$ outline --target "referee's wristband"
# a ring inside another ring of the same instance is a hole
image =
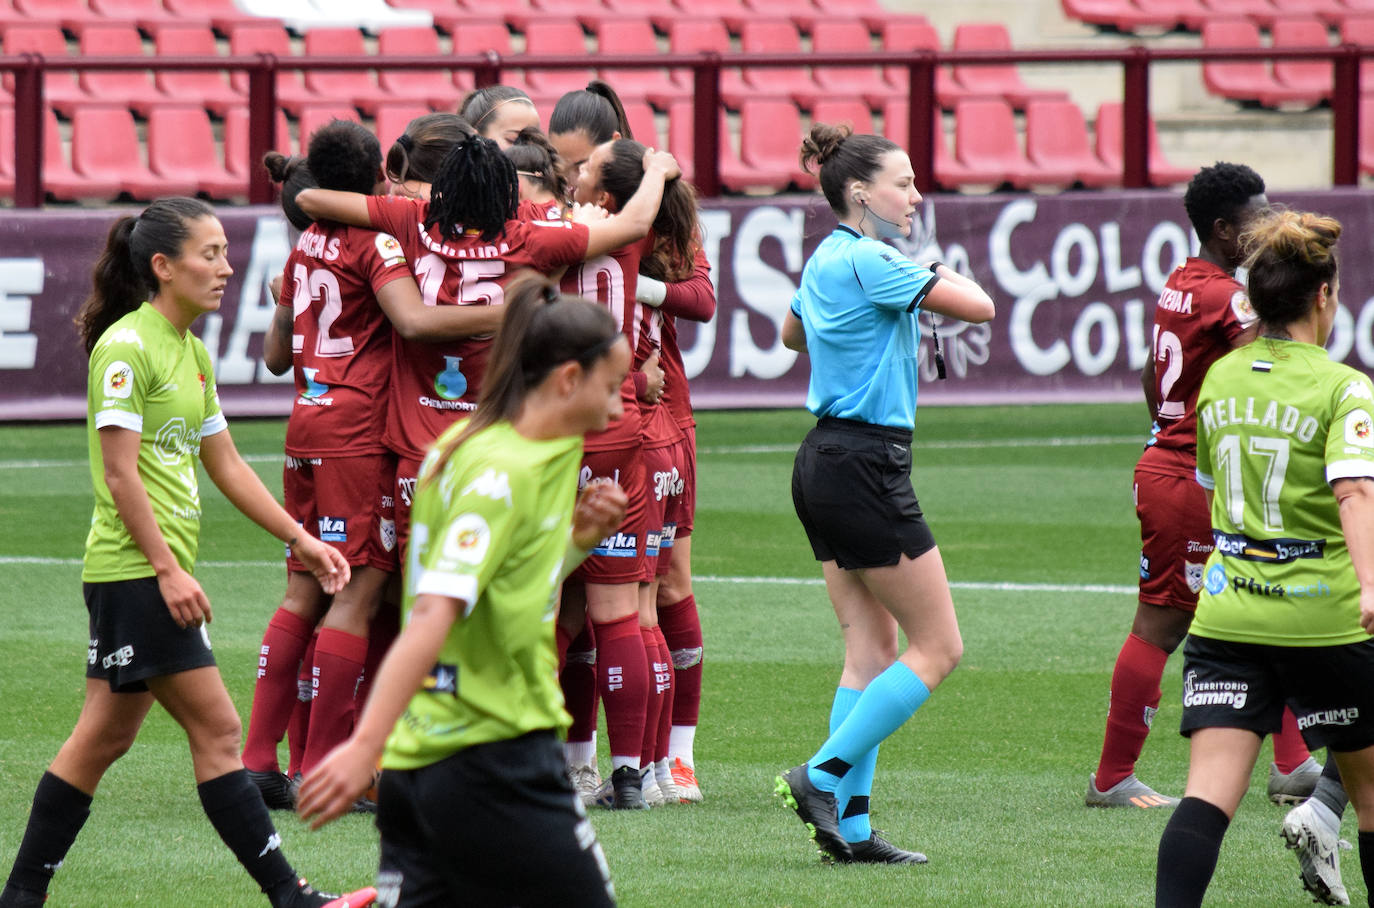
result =
[[[932,260],[927,266],[927,270],[933,274],[936,273],[938,268],[942,266],[946,267],[942,261],[938,260]]]

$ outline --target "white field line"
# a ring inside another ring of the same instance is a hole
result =
[[[1058,592],[1114,594],[1137,594],[1138,588],[1134,586],[1094,584],[1051,584],[1035,583],[954,581],[949,584],[952,589],[998,592]],[[692,579],[694,583],[742,585],[808,586],[822,586],[825,582],[820,578],[744,577],[699,576]],[[80,567],[82,560],[78,558],[62,558],[31,556],[0,556],[0,566],[16,565]],[[263,568],[282,569],[285,563],[280,560],[244,560],[240,561],[202,561],[196,566],[210,568],[245,569]]]
[[[969,449],[974,448],[1046,448],[1092,446],[1123,444],[1143,444],[1142,435],[1103,435],[1041,438],[1022,438],[915,441],[912,447],[917,450]],[[708,446],[699,449],[698,454],[715,455],[789,453],[797,450],[797,444],[779,444],[775,445],[730,445]],[[65,468],[86,467],[89,462],[84,459],[33,459],[0,461],[0,470]],[[284,454],[245,454],[244,460],[251,463],[281,463]]]

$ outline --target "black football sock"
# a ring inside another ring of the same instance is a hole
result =
[[[1362,873],[1368,895],[1367,900],[1369,905],[1374,906],[1374,832],[1360,831],[1358,835],[1358,846]]]
[[[272,822],[261,795],[244,768],[198,784],[198,791],[203,808],[219,836],[275,905],[287,904],[288,895],[296,888],[298,877],[281,851],[281,839]]]
[[[36,789],[26,829],[4,892],[0,896],[0,906],[19,906],[32,903],[34,895],[38,897],[36,904],[40,904],[54,873],[61,864],[90,813],[91,797],[50,772],[44,772]]]
[[[1343,815],[1348,799],[1342,783],[1336,759],[1328,748],[1325,765],[1311,796],[1330,809],[1339,821]]]
[[[1158,850],[1156,876],[1156,908],[1194,908],[1201,905],[1203,897],[1215,869],[1223,838],[1230,821],[1222,810],[1200,798],[1184,797],[1175,809],[1163,832]]]

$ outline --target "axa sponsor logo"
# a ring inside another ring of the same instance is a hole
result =
[[[1233,681],[1197,681],[1196,671],[1189,671],[1185,678],[1183,702],[1184,707],[1205,706],[1229,706],[1237,710],[1243,709],[1248,699],[1248,683]]]
[[[1299,559],[1322,559],[1326,539],[1313,540],[1289,538],[1255,539],[1244,534],[1226,533],[1214,530],[1213,535],[1216,548],[1223,556],[1264,563],[1287,564]]]
[[[318,535],[321,540],[331,542],[347,542],[346,520],[342,517],[320,516],[318,520]]]
[[[1358,707],[1347,707],[1313,712],[1298,716],[1297,720],[1299,731],[1316,725],[1351,726],[1361,717]]]

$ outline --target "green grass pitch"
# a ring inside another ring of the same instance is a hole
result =
[[[1146,417],[1142,405],[1102,406],[930,408],[918,414],[914,483],[946,561],[965,642],[964,661],[917,716],[883,745],[873,797],[873,822],[895,842],[930,854],[924,867],[827,867],[820,865],[799,821],[770,794],[774,773],[807,758],[823,738],[842,651],[825,592],[789,500],[790,459],[810,420],[801,412],[702,413],[695,571],[706,640],[705,687],[697,752],[705,803],[632,815],[594,813],[622,903],[631,906],[1138,906],[1152,903],[1156,846],[1167,813],[1085,810],[1081,798],[1100,746],[1111,667],[1133,614],[1138,541],[1130,480]],[[23,828],[34,784],[74,722],[80,704],[86,637],[78,565],[91,507],[83,427],[0,427],[0,777],[0,873],[7,873]],[[53,884],[51,905],[257,906],[265,903],[199,811],[185,739],[166,715],[154,710],[133,750],[109,772],[96,798],[92,817]],[[283,590],[281,546],[236,514],[208,481],[199,575],[216,609],[212,635],[222,673],[246,724],[259,637]],[[1283,812],[1263,796],[1268,748],[1224,846],[1208,905],[1302,906],[1296,863],[1277,836]],[[369,818],[350,817],[314,834],[289,815],[276,814],[290,860],[321,887],[366,885],[375,874],[377,839]],[[1140,765],[1141,776],[1164,792],[1180,793],[1186,776],[1186,743],[1179,736],[1179,657],[1166,670],[1163,702]],[[232,427],[237,442],[274,489],[280,484],[281,421],[240,421]],[[1355,905],[1365,900],[1355,854],[1347,852],[1344,877]]]

